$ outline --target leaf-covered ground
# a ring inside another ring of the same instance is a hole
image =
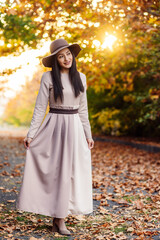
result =
[[[160,239],[160,153],[153,154],[126,146],[113,143],[109,143],[96,141],[95,146],[92,150],[93,176],[93,188],[94,210],[93,214],[86,216],[69,216],[66,220],[68,229],[72,231],[72,237],[65,237],[58,234],[52,235],[51,230],[52,218],[36,214],[24,212],[19,212],[15,210],[15,206],[17,195],[19,191],[22,179],[25,159],[25,150],[23,146],[23,138],[19,137],[0,137],[0,180],[1,184],[0,189],[0,239],[28,239],[32,240],[39,239],[43,240],[56,239],[106,239],[110,239],[114,240],[121,239],[153,239],[157,240]]]

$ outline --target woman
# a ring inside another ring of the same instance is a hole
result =
[[[40,86],[30,127],[27,136],[24,140],[24,145],[26,149],[26,159],[22,184],[17,203],[17,209],[53,217],[53,225],[52,230],[65,235],[71,235],[70,231],[66,227],[64,219],[69,214],[88,214],[93,211],[92,190],[91,161],[91,150],[95,144],[92,138],[91,128],[88,117],[88,110],[86,90],[87,89],[86,78],[84,74],[77,71],[75,58],[81,50],[80,46],[76,44],[69,45],[64,39],[57,39],[51,43],[50,48],[51,54],[41,60],[45,67],[51,67],[53,70],[43,73]],[[50,110],[43,121],[49,100]]]

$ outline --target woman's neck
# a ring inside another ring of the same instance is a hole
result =
[[[61,69],[60,72],[63,73],[67,73],[65,74],[69,73],[69,69]]]

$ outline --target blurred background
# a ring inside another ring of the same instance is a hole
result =
[[[0,130],[4,129],[23,129],[27,131],[31,121],[35,103],[39,88],[40,80],[43,72],[51,69],[42,67],[41,58],[49,54],[49,48],[50,42],[58,38],[64,38],[70,43],[79,43],[83,50],[77,59],[78,70],[86,74],[88,87],[87,91],[89,114],[93,135],[151,137],[155,137],[160,136],[160,19],[159,11],[160,5],[159,0],[118,0],[105,1],[103,0],[58,0],[54,1],[48,0],[37,0],[33,1],[23,0],[4,0],[0,2],[0,123]]]

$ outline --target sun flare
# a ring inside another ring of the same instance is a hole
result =
[[[118,39],[116,37],[107,33],[106,32],[106,36],[104,41],[101,47],[103,48],[107,48],[107,47],[111,50],[113,50],[113,46],[114,42]]]
[[[106,32],[105,36],[106,34],[106,36],[104,41],[102,45],[100,42],[101,41],[95,40],[93,41],[93,45],[99,48],[99,47],[104,48],[102,49],[109,48],[112,52],[113,48],[113,45],[117,39],[114,35],[109,34]]]

